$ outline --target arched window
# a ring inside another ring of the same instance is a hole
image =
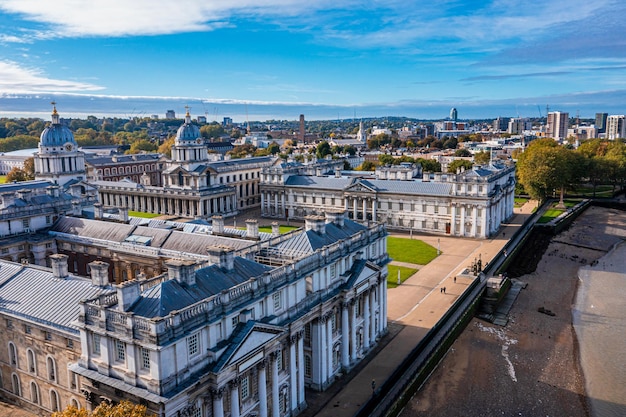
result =
[[[125,169],[125,171],[127,174],[131,172],[131,168],[128,166],[126,166]]]
[[[9,360],[11,365],[16,367],[18,366],[17,357],[17,351],[16,346],[12,343],[14,342],[9,342],[8,348],[9,350]]]
[[[21,396],[20,382],[19,377],[16,373],[12,374],[12,389],[14,394],[18,396]]]
[[[50,390],[50,407],[53,412],[60,411],[60,403],[58,393],[54,390]]]
[[[70,405],[76,408],[76,409],[80,409],[80,403],[74,398],[73,397],[70,401]]]
[[[49,380],[54,381],[56,381],[57,374],[56,371],[56,365],[54,359],[55,358],[49,357],[47,359],[47,365]]]
[[[27,351],[28,367],[28,371],[31,373],[36,373],[36,364],[35,353],[29,348]]]
[[[117,168],[112,168],[112,175],[117,175]]]
[[[31,401],[36,404],[40,404],[39,397],[40,399],[39,393],[39,389],[37,385],[33,380],[30,385],[30,387]]]

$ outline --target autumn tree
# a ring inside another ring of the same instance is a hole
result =
[[[51,417],[157,417],[153,414],[148,412],[146,406],[134,404],[128,401],[122,401],[118,404],[114,405],[103,402],[90,412],[83,408],[79,409],[74,406],[69,406],[64,410],[60,412],[54,412]]]
[[[473,165],[472,162],[464,159],[457,159],[453,161],[448,165],[447,173],[456,173],[458,169],[463,168],[466,170],[471,170]]]
[[[488,165],[491,159],[491,153],[488,151],[481,151],[474,154],[474,163],[478,165]]]
[[[164,141],[157,149],[158,153],[162,154],[168,157],[172,156],[171,155],[171,149],[175,142],[175,138],[176,137],[172,136],[171,137]]]
[[[455,151],[454,156],[459,157],[471,157],[472,155],[472,154],[469,150],[464,148],[460,148]]]
[[[331,149],[329,144],[327,141],[323,141],[317,145],[316,151],[316,155],[318,159],[322,159],[326,157],[327,155],[331,154]]]
[[[144,139],[133,142],[129,150],[124,153],[129,154],[136,154],[142,152],[153,152],[158,149],[157,145],[145,139]]]

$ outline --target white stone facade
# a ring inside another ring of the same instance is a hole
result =
[[[381,224],[367,227],[346,219],[339,213],[307,219],[306,229],[256,243],[255,250],[232,251],[224,248],[208,248],[213,266],[200,268],[191,260],[172,260],[167,263],[169,274],[147,280],[126,282],[118,287],[117,294],[108,294],[83,302],[79,321],[81,340],[81,360],[69,368],[80,376],[80,386],[86,397],[95,403],[103,399],[117,400],[124,398],[146,404],[151,412],[164,417],[184,415],[221,417],[254,415],[278,417],[296,415],[306,407],[305,387],[325,390],[340,373],[351,369],[371,350],[387,329],[386,279],[387,273],[386,230]],[[239,282],[219,289],[219,282]],[[273,266],[255,262],[271,258]],[[153,301],[162,306],[155,311]]]
[[[292,170],[275,167],[263,171],[261,186],[261,212],[264,217],[299,219],[311,214],[319,214],[335,210],[345,210],[350,218],[362,222],[371,220],[384,223],[391,228],[466,237],[486,238],[496,233],[502,223],[513,215],[515,175],[515,165],[491,165],[453,174],[424,175],[423,179],[403,181],[348,177],[339,175],[320,175],[314,176],[300,175]]]

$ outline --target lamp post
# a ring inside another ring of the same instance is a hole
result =
[[[438,241],[437,252],[437,256],[441,255],[440,254],[440,238],[438,238],[437,243]]]

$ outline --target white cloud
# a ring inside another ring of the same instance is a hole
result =
[[[103,88],[93,84],[48,78],[38,70],[30,68],[24,68],[14,62],[8,61],[0,61],[0,90],[4,93],[34,93],[58,91],[59,92],[70,92],[93,91],[102,90]]]

